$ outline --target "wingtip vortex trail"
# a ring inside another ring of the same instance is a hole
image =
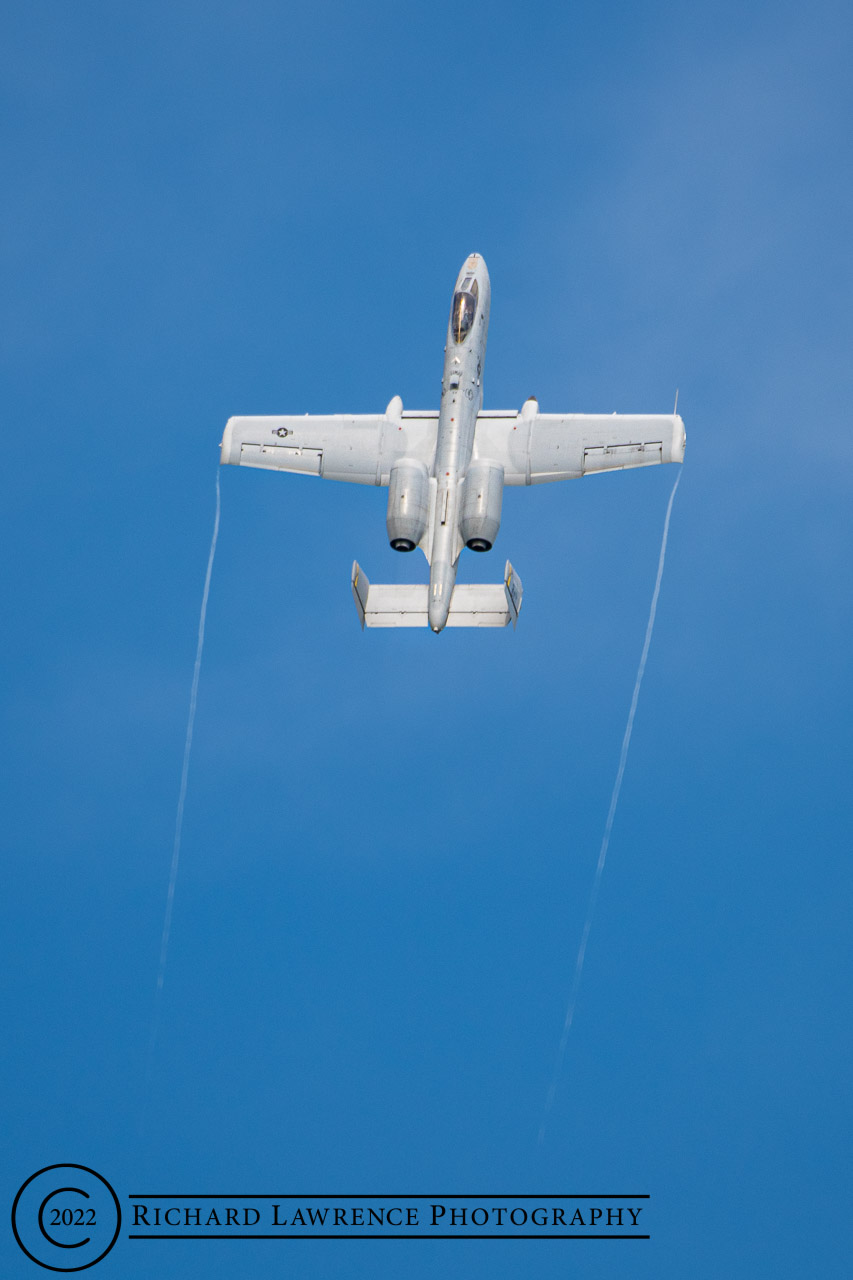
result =
[[[183,821],[200,674],[204,643],[206,616],[214,559],[218,537],[221,511],[220,472],[217,466],[215,490],[215,517],[205,577],[199,620],[197,643],[191,690],[174,836],[155,995],[155,1007],[149,1051],[149,1078],[151,1071],[159,1027],[160,1003],[164,983],[172,920],[176,884],[180,858]]]
[[[552,1078],[546,1097],[543,1116],[538,1135],[538,1146],[543,1144],[548,1119],[555,1099],[560,1075],[575,1012],[587,947],[626,765],[631,736],[653,631],[665,560],[673,502],[682,474],[680,466],[667,506],[655,582],[642,651],[638,667],[627,721],[620,752],[619,762],[592,884],[586,918],[577,955],[572,984]]]

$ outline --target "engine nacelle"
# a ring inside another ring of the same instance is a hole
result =
[[[465,545],[471,550],[482,552],[490,550],[498,534],[501,517],[504,470],[502,466],[488,463],[474,463],[468,470],[464,486],[460,518],[460,532]]]
[[[426,531],[429,509],[429,478],[426,466],[417,460],[403,460],[391,469],[386,524],[391,547],[398,551],[409,552],[415,549]]]

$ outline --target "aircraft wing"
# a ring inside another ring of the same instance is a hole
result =
[[[683,460],[686,436],[682,419],[677,415],[596,415],[574,414],[557,415],[529,413],[526,405],[519,414],[514,411],[482,412],[478,417],[474,445],[474,459],[502,464],[505,484],[526,485],[571,478],[602,472]]]
[[[221,463],[306,474],[370,485],[388,485],[391,468],[403,458],[420,460],[432,472],[436,447],[438,412],[404,412],[396,396],[383,415],[236,416],[228,420],[221,444]],[[472,460],[493,462],[504,467],[504,484],[527,485],[628,468],[684,460],[685,428],[679,415],[548,415],[528,412],[526,405],[521,411],[484,411],[478,416]]]
[[[431,472],[436,448],[438,412],[403,412],[399,398],[395,397],[383,415],[275,416],[232,417],[227,423],[221,445],[221,463],[293,472],[370,485],[388,485],[391,468],[402,458],[421,460]]]

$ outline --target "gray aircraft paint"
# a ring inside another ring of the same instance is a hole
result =
[[[472,329],[458,343],[454,334],[454,317],[452,312],[448,326],[434,468],[436,483],[436,503],[432,543],[428,616],[430,628],[437,633],[446,625],[455,582],[459,556],[463,545],[459,531],[459,507],[460,491],[471,461],[478,416],[482,408],[482,372],[485,356],[490,306],[490,283],[485,261],[476,253],[468,258],[457,280],[453,298],[462,290],[463,281],[472,277],[477,286],[476,305]]]
[[[519,410],[483,411],[483,370],[490,309],[490,278],[482,256],[471,254],[457,277],[454,297],[468,277],[477,284],[477,304],[472,328],[457,342],[451,317],[448,327],[439,411],[404,411],[400,396],[393,397],[382,415],[235,416],[229,419],[221,443],[221,463],[264,468],[363,484],[395,487],[391,478],[423,476],[424,531],[416,541],[430,565],[430,587],[371,584],[357,564],[353,564],[352,589],[362,626],[430,625],[435,632],[449,626],[493,626],[516,622],[521,602],[521,583],[508,561],[502,585],[455,586],[459,557],[465,544],[460,527],[466,485],[475,475],[490,517],[482,527],[497,530],[503,485],[530,485],[643,466],[683,461],[687,436],[680,415],[540,414],[538,402],[530,398]],[[415,493],[412,509],[422,508]],[[393,513],[388,509],[389,538]]]

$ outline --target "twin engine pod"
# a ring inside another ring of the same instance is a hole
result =
[[[501,518],[504,471],[503,466],[486,463],[474,463],[469,467],[463,487],[460,521],[460,532],[465,545],[473,551],[485,552],[490,550],[498,534]]]
[[[417,461],[405,461],[392,468],[390,476],[386,526],[391,547],[396,551],[409,552],[415,549],[426,531],[429,512],[429,475],[425,465]]]
[[[397,551],[410,552],[419,544],[426,531],[429,515],[429,474],[425,464],[415,460],[406,460],[393,467],[390,476],[386,526],[391,547]],[[504,471],[502,466],[488,463],[474,463],[468,470],[463,486],[459,524],[462,540],[469,549],[480,553],[490,550],[498,534],[501,518]]]

